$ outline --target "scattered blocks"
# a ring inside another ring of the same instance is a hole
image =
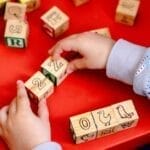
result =
[[[40,72],[39,71],[35,73],[30,79],[25,82],[25,87],[26,87],[30,98],[32,99],[39,100],[39,101],[43,99],[44,98],[46,98],[53,93],[54,89],[54,86],[52,82],[48,79]]]
[[[52,37],[57,37],[64,33],[68,28],[69,26],[69,17],[63,12],[58,8],[54,6],[55,7],[53,7],[42,16],[41,19],[43,22],[44,23],[43,26],[46,30],[46,34],[47,33]]]
[[[99,29],[91,30],[91,32],[93,32],[106,37],[111,38],[111,34],[110,33],[109,28],[101,28]]]
[[[128,25],[132,26],[134,23],[135,19],[137,15],[138,10],[140,5],[140,0],[119,0],[119,3],[116,10],[116,14],[115,18],[116,22],[122,23]]]
[[[129,100],[119,103],[106,107],[95,110],[91,112],[89,112],[82,114],[76,116],[70,117],[70,127],[73,134],[73,138],[77,144],[91,140],[118,132],[119,131],[123,130],[136,126],[138,122],[139,118],[132,101],[130,100]]]
[[[54,59],[51,57],[48,58],[42,63],[41,68],[43,74],[51,80],[54,84],[54,85],[58,85],[65,79],[67,75],[66,71],[67,69],[68,63],[64,58],[60,58],[56,60],[52,60]]]
[[[84,4],[90,1],[88,0],[72,0],[75,6],[79,6]]]
[[[5,31],[4,37],[5,39],[5,41],[8,47],[23,48],[25,48],[27,46],[27,42],[29,31],[29,27],[27,22],[20,20],[7,20]]]
[[[70,118],[70,126],[71,130],[73,133],[73,137],[76,143],[77,144],[78,144],[88,141],[95,139],[97,135],[97,131],[91,112],[87,112],[87,113],[82,114],[75,116],[74,116]]]
[[[27,12],[30,12],[40,7],[40,0],[20,0],[18,1],[22,4],[26,4],[27,6]]]
[[[26,5],[25,4],[21,4],[13,2],[7,2],[6,6],[5,11],[4,19],[7,20],[12,19],[25,20],[26,16]]]

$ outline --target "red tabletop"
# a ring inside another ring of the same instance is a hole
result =
[[[132,87],[111,79],[108,79],[105,74],[105,70],[100,71],[98,70],[83,70],[81,71],[77,71],[73,73],[64,80],[62,84],[55,88],[55,92],[47,100],[49,109],[52,132],[52,139],[62,144],[64,150],[91,150],[118,149],[133,149],[137,146],[150,141],[150,123],[149,119],[150,113],[149,106],[150,108],[150,101],[143,97],[134,94]],[[130,41],[146,46],[150,46],[150,20],[149,22],[150,14],[149,12],[150,0],[141,0],[141,3],[138,16],[133,27],[126,26],[121,24],[115,23],[114,18],[115,14],[115,10],[118,0],[93,0],[85,5],[78,7],[74,6],[71,0],[43,0],[40,9],[28,14],[28,19],[30,26],[29,46],[25,49],[19,49],[9,48],[5,46],[3,37],[4,27],[4,22],[3,17],[0,17],[0,107],[10,103],[16,92],[16,86],[15,84],[16,80],[21,79],[25,81],[35,72],[40,69],[40,65],[48,56],[48,49],[52,46],[59,40],[71,34],[104,27],[109,27],[112,37],[116,40],[120,38],[124,38]],[[69,118],[70,116],[82,113],[123,101],[128,99],[132,99],[138,112],[140,118],[137,127],[120,132],[112,135],[97,139],[93,141],[77,145],[73,143],[72,137],[69,128]],[[40,19],[41,15],[54,5],[58,6],[62,10],[67,13],[71,20],[70,28],[65,34],[57,39],[53,39],[44,33]],[[6,150],[7,148],[0,139],[0,150]]]

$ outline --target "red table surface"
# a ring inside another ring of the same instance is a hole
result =
[[[59,142],[63,146],[64,150],[87,150],[122,149],[130,150],[131,149],[135,149],[135,147],[150,141],[150,123],[149,119],[150,113],[149,106],[150,108],[150,101],[143,97],[134,94],[132,87],[106,77],[105,71],[93,70],[83,70],[81,71],[77,71],[68,76],[62,84],[55,88],[55,92],[47,99],[48,109],[49,107],[52,135],[52,140]],[[149,12],[150,0],[141,0],[141,3],[138,16],[136,20],[135,25],[131,27],[116,23],[114,20],[115,12],[118,0],[92,0],[87,4],[80,7],[75,7],[71,0],[43,0],[40,8],[37,10],[27,15],[30,27],[29,45],[27,49],[19,49],[9,48],[5,46],[3,37],[4,25],[3,17],[0,17],[0,107],[10,103],[16,92],[16,85],[15,87],[16,80],[21,79],[25,81],[35,72],[40,69],[40,65],[48,56],[48,50],[59,40],[71,34],[85,31],[97,28],[109,27],[112,37],[116,40],[120,38],[124,38],[128,40],[148,47],[150,43],[150,20],[149,22],[150,14]],[[86,112],[110,105],[128,99],[132,99],[138,112],[140,118],[137,127],[130,129],[108,136],[101,138],[82,144],[77,145],[73,143],[72,137],[69,128],[69,118],[70,116]],[[58,39],[52,39],[43,31],[40,16],[54,5],[58,6],[62,10],[67,13],[71,21],[69,30]],[[6,150],[7,148],[1,139],[0,142],[0,150]]]

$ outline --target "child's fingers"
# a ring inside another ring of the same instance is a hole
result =
[[[85,58],[79,58],[81,59],[76,59],[70,62],[67,69],[67,73],[71,73],[76,70],[81,69],[83,69],[87,67],[86,64]]]
[[[0,124],[1,126],[5,126],[5,124],[7,120],[9,108],[9,106],[3,106],[5,107],[1,108],[0,113]]]
[[[16,112],[16,98],[14,98],[9,106],[9,115],[14,115]]]
[[[49,113],[46,101],[46,99],[44,99],[40,101],[38,107],[38,115],[47,128],[49,128],[50,124],[49,126]]]
[[[23,82],[19,80],[17,82],[17,97],[16,101],[17,111],[24,111],[31,110],[30,105],[29,99],[27,93]]]

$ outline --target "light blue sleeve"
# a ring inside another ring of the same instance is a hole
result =
[[[149,99],[150,97],[150,48],[148,48],[134,44],[130,42],[121,39],[116,42],[116,43],[113,47],[108,59],[106,67],[106,73],[109,78],[117,79],[117,80],[121,81],[130,85],[133,85],[133,89],[135,93],[140,95],[147,96]]]
[[[60,146],[61,145],[55,142],[45,142],[47,143],[40,144],[33,148],[32,150],[62,150],[62,147]]]

